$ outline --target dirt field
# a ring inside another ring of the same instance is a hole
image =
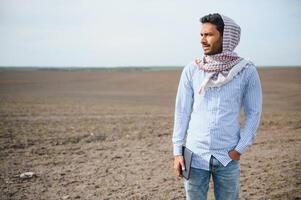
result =
[[[19,200],[34,199],[155,199],[185,199],[182,180],[174,177],[171,138],[172,134],[174,103],[180,71],[69,71],[38,70],[34,71],[0,71],[0,200],[13,199]],[[254,145],[241,157],[241,199],[271,200],[278,199],[301,199],[301,68],[291,68],[287,69],[259,69],[264,95],[264,110],[260,127]],[[28,179],[22,179],[18,176],[24,172],[33,172],[37,175]],[[208,198],[213,199],[212,190]]]

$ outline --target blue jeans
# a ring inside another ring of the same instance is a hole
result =
[[[209,187],[209,182],[212,174],[213,179],[215,200],[235,200],[239,199],[240,181],[239,182],[240,176],[240,168],[239,161],[232,160],[225,168],[215,157],[211,156],[210,163],[209,171],[195,168],[191,168],[189,180],[184,179],[184,183],[186,194],[187,200],[206,200]]]

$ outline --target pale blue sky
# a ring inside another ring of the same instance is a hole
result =
[[[288,66],[301,65],[301,43],[299,39],[301,32],[301,0],[256,0],[250,1],[232,0],[222,1],[212,0],[208,1],[198,0],[106,0],[19,0],[0,0],[0,66],[135,66],[171,65],[182,66],[203,54],[199,41],[199,35],[200,27],[199,18],[206,14],[218,12],[233,18],[242,28],[241,41],[236,51],[240,56],[251,59],[257,66]]]

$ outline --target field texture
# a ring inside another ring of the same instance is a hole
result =
[[[31,71],[0,71],[0,200],[53,199],[181,199],[185,198],[183,182],[174,175],[171,139],[172,135],[174,104],[180,70],[160,71],[71,71],[35,70]],[[301,199],[301,68],[259,69],[264,95],[264,104],[261,124],[254,143],[241,158],[241,199],[271,200],[278,199]],[[19,175],[25,172],[34,172],[34,177],[22,179]],[[213,199],[211,188],[209,198]]]

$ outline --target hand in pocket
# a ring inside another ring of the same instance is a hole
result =
[[[240,160],[240,155],[241,155],[238,151],[234,150],[232,150],[228,152],[229,157],[233,160],[238,160],[236,161]]]

